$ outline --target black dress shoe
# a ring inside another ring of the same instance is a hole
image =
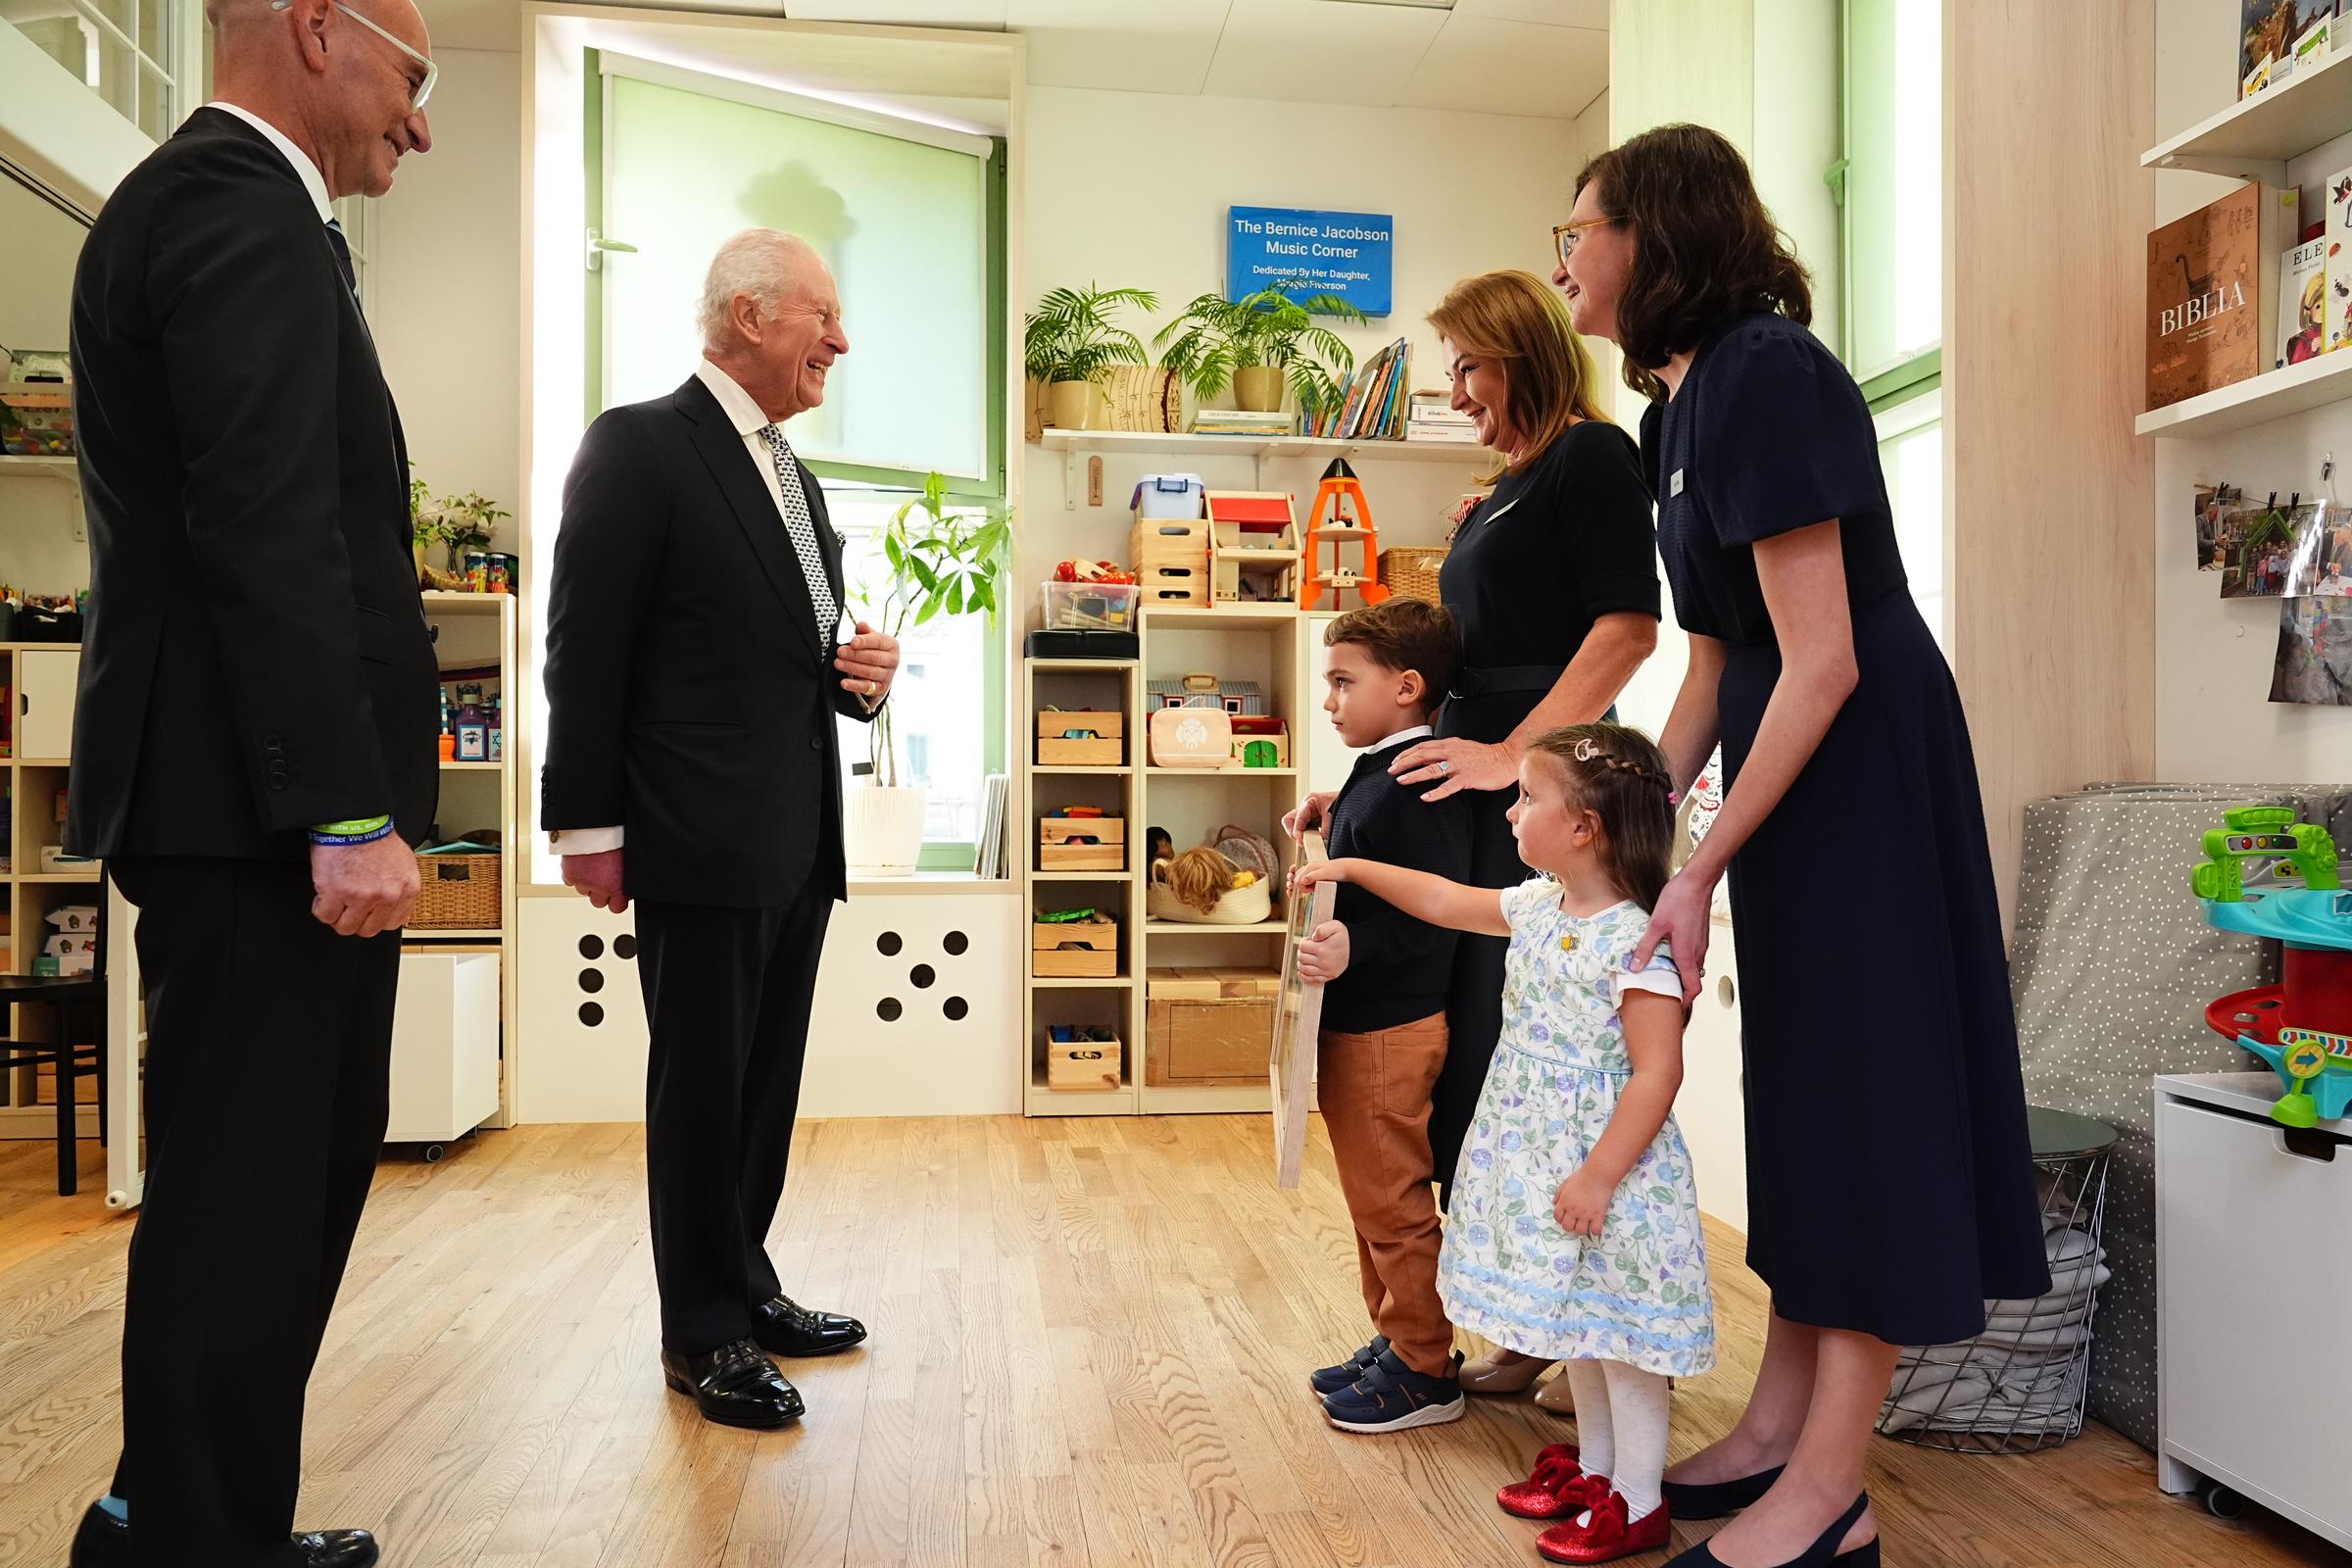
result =
[[[129,1568],[131,1553],[128,1524],[95,1502],[86,1510],[72,1545],[69,1561],[73,1568]],[[303,1568],[373,1568],[380,1554],[372,1535],[361,1529],[332,1531],[297,1533],[289,1538]]]
[[[859,1321],[850,1316],[805,1308],[787,1297],[780,1296],[754,1308],[755,1334],[760,1347],[773,1354],[797,1358],[818,1357],[843,1351],[864,1341],[868,1332]]]
[[[1777,1466],[1748,1476],[1714,1484],[1686,1484],[1669,1480],[1662,1483],[1662,1495],[1673,1511],[1676,1522],[1700,1522],[1729,1516],[1758,1502],[1780,1478],[1784,1467]]]
[[[692,1396],[705,1418],[716,1423],[752,1429],[771,1429],[786,1425],[804,1415],[805,1405],[800,1395],[751,1340],[741,1340],[701,1355],[681,1356],[663,1349],[661,1361],[665,1383],[674,1391]]]

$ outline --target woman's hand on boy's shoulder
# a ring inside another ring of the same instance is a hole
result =
[[[1298,970],[1301,978],[1312,983],[1327,983],[1339,979],[1348,967],[1350,953],[1348,929],[1343,922],[1333,920],[1324,922],[1298,945]]]

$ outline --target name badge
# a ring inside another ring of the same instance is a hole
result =
[[[1682,494],[1684,487],[1684,469],[1678,468],[1670,475],[1670,496],[1678,497]]]

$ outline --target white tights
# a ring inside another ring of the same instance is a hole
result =
[[[1661,1504],[1669,1424],[1669,1378],[1619,1361],[1571,1360],[1564,1370],[1575,1397],[1581,1466],[1586,1472],[1606,1477],[1627,1502],[1629,1522],[1640,1522]]]

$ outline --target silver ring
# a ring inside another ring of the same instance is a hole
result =
[[[1449,760],[1442,759],[1436,763],[1437,772],[1444,774],[1449,771]]]

